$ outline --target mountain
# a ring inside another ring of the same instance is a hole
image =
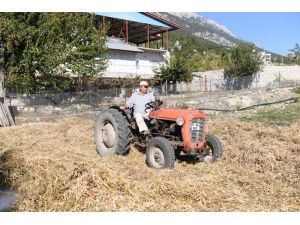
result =
[[[180,25],[181,25],[181,29],[174,31],[177,38],[183,35],[185,39],[189,37],[194,37],[199,41],[197,42],[203,44],[210,48],[214,48],[215,49],[221,46],[227,48],[236,46],[240,42],[248,42],[239,38],[225,26],[214,21],[203,17],[197,13],[187,12],[157,12],[156,14],[164,18]],[[281,55],[271,52],[256,46],[257,51],[265,51],[272,54],[272,57],[278,58],[282,57]],[[193,48],[193,46],[190,47]]]
[[[207,19],[195,13],[181,12],[159,12],[158,15],[166,19],[178,24],[182,26],[180,32],[194,36],[198,38],[207,40],[214,43],[227,47],[234,47],[241,40],[226,27],[212,20]]]

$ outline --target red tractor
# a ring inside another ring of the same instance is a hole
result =
[[[144,136],[139,133],[133,114],[132,109],[125,110],[121,110],[118,106],[114,106],[98,115],[96,119],[95,132],[95,140],[97,151],[101,156],[105,156],[113,154],[125,155],[129,152],[130,144],[134,143],[140,147],[146,148],[146,161],[148,166],[158,169],[169,168],[174,168],[175,158],[179,158],[183,155],[190,157],[196,161],[201,161],[212,162],[218,160],[222,157],[222,144],[216,136],[211,134],[206,134],[206,114],[200,110],[194,109],[185,109],[159,108],[162,102],[158,100],[157,101],[146,104],[146,108],[152,108],[149,117],[149,121],[146,121],[151,135]]]

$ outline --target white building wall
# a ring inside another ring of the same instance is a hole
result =
[[[271,53],[267,53],[264,51],[262,52],[260,52],[260,56],[262,61],[265,66],[270,66],[272,64],[271,59]]]
[[[167,61],[167,59],[161,53],[155,52],[145,52],[143,53],[137,53],[137,73],[143,77],[144,78],[151,78],[155,76],[155,74],[154,70],[158,69],[160,66],[165,65],[166,65]]]
[[[109,50],[108,53],[109,60],[108,62],[108,66],[104,74],[104,77],[126,77],[136,75],[137,71],[136,70],[136,52],[123,51],[113,50]]]
[[[155,51],[134,52],[130,51],[114,50],[108,50],[109,61],[108,62],[108,66],[103,76],[106,77],[120,77],[122,78],[127,77],[131,77],[140,76],[143,78],[151,78],[155,76],[154,69],[158,68],[162,65],[166,65],[167,61],[168,63],[167,53],[163,52]]]

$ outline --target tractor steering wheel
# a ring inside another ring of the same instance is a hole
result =
[[[148,111],[148,110],[152,110],[152,109],[156,110],[160,108],[158,107],[163,104],[163,103],[164,102],[159,99],[155,99],[155,100],[145,104],[145,113],[149,112]]]

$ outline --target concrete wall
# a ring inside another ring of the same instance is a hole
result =
[[[109,58],[108,65],[108,66],[104,74],[104,77],[126,77],[131,75],[135,75],[137,73],[136,66],[136,52],[125,51],[109,50],[108,53]]]
[[[281,84],[285,84],[295,82],[300,82],[300,66],[265,66],[262,72],[258,73],[257,80],[255,78],[250,88],[276,88]],[[195,77],[191,83],[182,85],[183,91],[185,90],[200,91],[198,90],[205,91],[205,76],[207,81],[206,86],[207,90],[217,90],[224,86],[224,70],[223,69],[219,70],[215,70],[203,72],[194,73],[202,78]],[[180,90],[180,85],[178,85],[178,90]]]
[[[167,61],[167,60],[163,54],[155,52],[144,52],[142,53],[137,53],[136,60],[137,64],[137,74],[141,75],[144,78],[151,78],[155,76],[154,70],[159,68],[162,65],[166,65]]]
[[[259,74],[258,83],[258,87],[264,87],[269,85],[275,82],[279,82],[279,74],[281,78],[281,82],[285,82],[286,80],[291,81],[300,81],[300,66],[266,66],[263,71]]]
[[[104,74],[104,77],[131,77],[140,76],[143,78],[152,78],[155,74],[153,70],[159,68],[161,64],[166,64],[167,60],[166,53],[157,51],[132,52],[128,51],[109,50],[108,52],[109,58],[108,67]]]

